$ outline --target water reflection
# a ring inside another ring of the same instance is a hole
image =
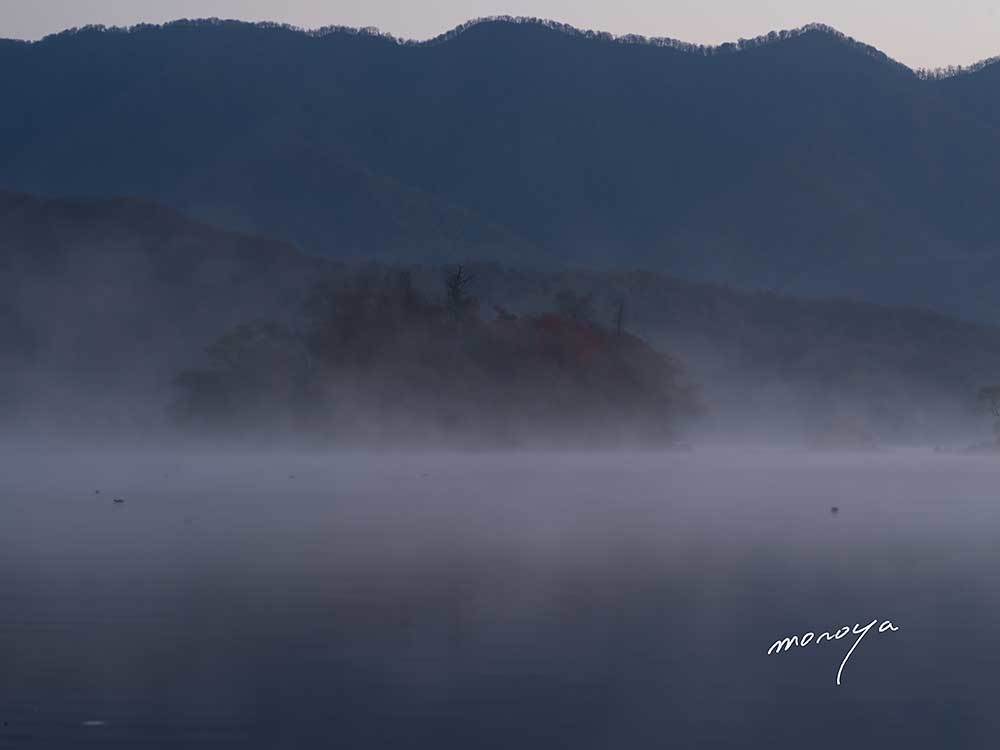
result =
[[[767,451],[705,451],[692,455],[619,454],[541,455],[96,454],[65,457],[9,455],[12,470],[0,480],[0,746],[252,747],[615,748],[985,747],[1000,734],[991,699],[997,656],[990,636],[997,620],[994,467],[988,459],[906,453],[846,456]],[[777,637],[863,623],[890,618],[901,629],[891,637],[869,636],[852,656],[839,688],[835,676],[852,639],[767,656]]]

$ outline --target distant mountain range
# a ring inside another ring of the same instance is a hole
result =
[[[406,44],[382,35],[345,29],[308,33],[284,27],[233,22],[183,22],[123,30],[82,29],[34,42],[0,41],[0,186],[47,195],[134,196],[155,200],[230,229],[266,233],[323,256],[423,262],[474,258],[545,267],[645,268],[689,278],[809,295],[855,297],[890,304],[915,304],[982,321],[1000,322],[1000,67],[987,63],[951,77],[925,77],[821,25],[713,49],[589,34],[552,24],[501,19],[470,24],[431,42]]]
[[[339,284],[358,273],[356,266],[303,254],[287,243],[221,230],[149,202],[132,199],[47,199],[0,191],[0,428],[24,420],[50,420],[61,428],[162,422],[176,373],[205,363],[204,350],[223,334],[242,323],[269,319],[300,329],[302,304],[317,281]],[[1000,374],[1000,328],[963,322],[926,311],[839,300],[812,300],[698,283],[646,271],[533,271],[489,263],[469,265],[473,281],[469,289],[487,320],[499,306],[518,316],[552,311],[563,291],[589,298],[592,320],[613,329],[622,302],[625,328],[685,362],[709,409],[704,423],[732,430],[813,429],[838,416],[859,417],[879,436],[918,439],[950,432],[967,436],[976,421],[975,392]],[[429,300],[443,301],[446,269],[438,265],[410,266],[414,284]]]

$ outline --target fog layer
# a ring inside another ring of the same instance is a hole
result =
[[[305,746],[334,735],[352,747],[374,747],[427,742],[438,748],[572,745],[580,747],[747,746],[748,737],[782,749],[878,742],[933,749],[959,735],[979,747],[1000,729],[987,707],[996,664],[986,643],[1000,603],[985,571],[996,568],[994,467],[991,459],[907,451],[866,455],[744,449],[693,453],[488,454],[276,452],[45,452],[6,447],[0,484],[1,703],[5,720],[0,739],[56,748],[82,741],[150,747]],[[841,688],[833,682],[847,644],[767,656],[776,638],[866,622],[888,617],[901,629],[891,637],[866,640],[852,657]]]

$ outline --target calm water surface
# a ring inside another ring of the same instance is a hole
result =
[[[840,455],[777,450],[704,450],[691,454],[385,454],[7,451],[0,484],[0,747],[42,748],[570,748],[988,748],[1000,741],[996,688],[1000,653],[993,640],[1000,613],[1000,461],[919,451]],[[865,636],[835,685],[837,670],[856,636],[769,656],[766,650],[780,636],[828,630],[890,619],[900,630]]]

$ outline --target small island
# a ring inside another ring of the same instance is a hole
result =
[[[678,360],[654,349],[624,329],[624,301],[617,306],[607,326],[596,321],[590,298],[565,289],[556,294],[554,310],[521,316],[497,306],[487,316],[471,290],[474,279],[459,265],[445,277],[440,300],[416,290],[409,272],[383,269],[317,284],[302,305],[301,325],[271,321],[249,322],[223,334],[208,350],[209,366],[182,372],[174,379],[179,392],[173,409],[178,420],[190,429],[251,433],[263,430],[304,433],[342,443],[371,444],[414,441],[512,446],[545,444],[575,446],[641,443],[664,446],[676,443],[679,428],[699,411],[698,393]]]

